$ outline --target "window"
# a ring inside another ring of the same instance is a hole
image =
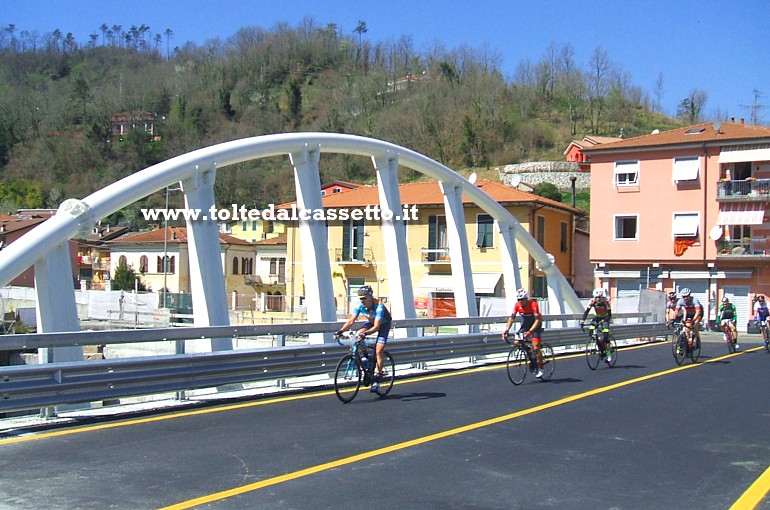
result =
[[[140,258],[139,273],[144,273],[148,272],[148,267],[149,261],[148,263],[148,258],[146,255],[142,255]]]
[[[448,254],[447,229],[446,216],[432,215],[429,218],[429,230],[428,247],[427,260],[432,262],[439,260],[448,260]]]
[[[170,257],[166,255],[165,257],[166,267],[166,272],[171,274],[175,274],[175,257]],[[164,257],[158,256],[157,259],[157,273],[164,273]]]
[[[487,214],[479,214],[477,217],[477,237],[476,246],[479,248],[489,248],[493,247],[493,218]]]
[[[545,216],[536,216],[536,238],[538,243],[541,247],[545,247]]]
[[[673,163],[673,181],[676,183],[690,181],[696,181],[699,176],[699,157],[696,156],[692,157],[684,157],[674,158]]]
[[[616,162],[614,172],[614,182],[615,186],[625,186],[636,185],[638,184],[639,170],[639,161],[626,161],[622,162]]]
[[[342,261],[364,261],[364,220],[343,220]]]
[[[560,251],[565,254],[568,250],[568,226],[567,222],[561,222],[560,227]]]
[[[126,268],[128,265],[126,256],[122,255],[119,257],[118,266],[122,268]]]
[[[239,273],[239,261],[238,257],[233,257],[232,264],[232,274],[234,275],[238,275]]]
[[[687,213],[674,213],[672,231],[674,237],[697,237],[698,235],[700,219],[699,218],[699,213],[695,212],[691,212]]]
[[[535,276],[533,279],[533,286],[532,297],[537,298],[548,298],[547,283],[547,278],[544,276]]]
[[[614,224],[614,239],[619,240],[623,239],[634,240],[638,240],[638,218],[637,214],[632,216],[616,216]]]

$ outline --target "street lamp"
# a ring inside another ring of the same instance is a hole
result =
[[[162,308],[167,308],[167,288],[168,260],[167,252],[168,246],[168,218],[169,196],[169,191],[179,191],[183,189],[181,187],[171,188],[167,186],[165,189],[165,206],[164,229],[164,243],[163,266],[163,286],[162,295],[163,301]]]

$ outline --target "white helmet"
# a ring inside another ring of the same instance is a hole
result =
[[[517,300],[527,299],[528,297],[528,291],[523,288],[517,290],[516,295]]]
[[[691,290],[688,288],[682,288],[680,291],[680,295],[683,297],[687,297],[691,295]]]
[[[593,292],[593,297],[596,298],[604,298],[605,296],[605,294],[604,289],[600,288],[596,288]]]

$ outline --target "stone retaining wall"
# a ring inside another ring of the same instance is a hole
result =
[[[579,164],[572,162],[548,161],[542,162],[531,162],[507,165],[498,168],[501,182],[510,186],[514,175],[520,176],[521,182],[533,187],[542,182],[550,182],[560,189],[571,190],[571,183],[570,176],[576,176],[575,186],[577,191],[589,189],[590,185],[590,174],[586,172],[579,172]]]

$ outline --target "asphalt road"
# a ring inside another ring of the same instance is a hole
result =
[[[770,508],[770,356],[754,338],[741,338],[742,351],[730,357],[717,335],[705,334],[700,363],[676,367],[667,342],[620,350],[617,366],[590,371],[582,355],[558,359],[554,376],[548,383],[529,377],[520,387],[510,384],[503,365],[398,380],[387,399],[362,392],[351,404],[341,404],[330,390],[202,406],[198,408],[87,422],[44,430],[17,430],[0,437],[0,509],[143,509],[148,508],[273,509],[351,509],[355,508],[440,509],[689,509]]]

